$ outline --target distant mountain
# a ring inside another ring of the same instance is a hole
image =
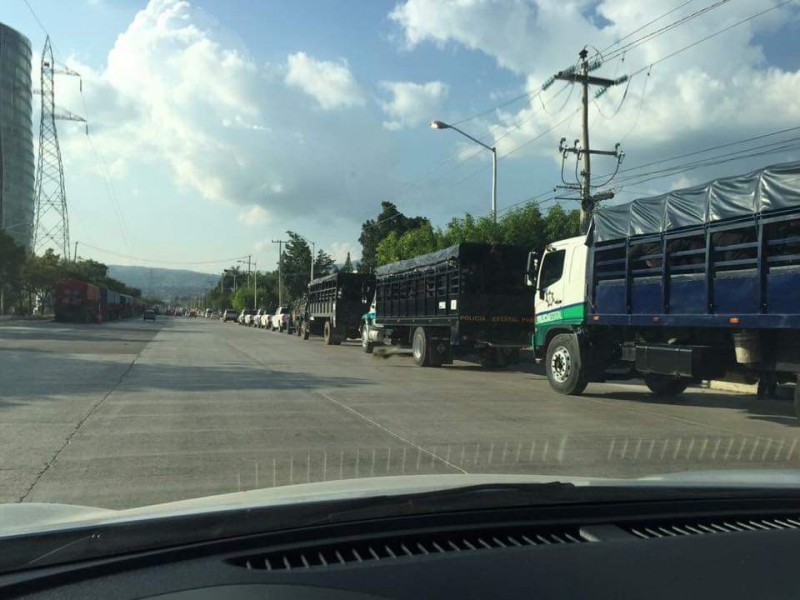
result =
[[[109,276],[119,280],[128,285],[140,289],[144,296],[163,300],[167,302],[176,297],[191,297],[200,296],[219,282],[219,275],[208,274],[194,271],[119,265],[109,265]]]

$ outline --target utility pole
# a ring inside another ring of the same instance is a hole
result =
[[[279,284],[278,288],[279,294],[279,306],[283,306],[282,297],[282,245],[288,241],[282,240],[272,240],[272,243],[277,243],[279,246]]]
[[[77,263],[78,251],[78,241],[75,241],[74,247],[73,262],[75,264]]]
[[[580,181],[581,201],[580,218],[582,232],[586,233],[597,201],[614,196],[608,192],[592,196],[591,190],[591,154],[612,156],[616,157],[620,163],[624,155],[619,149],[618,143],[613,151],[594,150],[590,149],[589,134],[589,86],[593,85],[601,88],[595,97],[599,97],[610,87],[624,82],[628,80],[627,74],[614,80],[592,76],[588,74],[602,65],[601,61],[596,60],[591,62],[587,61],[588,51],[584,48],[579,52],[580,62],[579,71],[574,67],[561,71],[545,84],[544,89],[550,86],[554,80],[560,80],[582,84],[582,131],[580,147],[576,144],[572,147],[565,147],[563,138],[559,147],[564,159],[568,153],[575,153],[577,160],[582,160],[581,183]]]
[[[257,262],[254,260],[253,267],[254,292],[254,305],[253,307],[255,311],[257,308],[258,293],[257,286]]]

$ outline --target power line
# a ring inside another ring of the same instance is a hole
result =
[[[684,7],[695,0],[686,0],[686,1],[672,9],[664,13],[641,26],[609,45],[602,50],[597,52],[602,58],[602,53],[612,48],[632,36],[658,21]]]
[[[556,124],[527,141],[513,148],[504,154],[499,156],[498,157],[498,162],[505,159],[540,139],[573,118],[580,110],[579,108]],[[452,185],[456,186],[460,185],[466,181],[476,176],[483,171],[483,168],[475,170]]]
[[[606,56],[606,61],[623,54],[632,49],[643,44],[688,22],[730,2],[730,0],[717,0],[717,1],[666,25],[663,27],[646,34],[618,48]]]
[[[703,37],[690,44],[672,52],[660,58],[646,66],[634,72],[629,75],[632,77],[649,69],[656,65],[669,59],[704,42],[730,30],[754,19],[793,2],[793,0],[785,0],[767,9],[762,10],[721,29],[713,33]]]
[[[666,158],[637,165],[620,170],[619,173],[621,175],[653,166],[680,159],[707,153],[712,151],[730,147],[755,141],[782,134],[800,130],[800,126],[796,126],[738,140],[708,147],[694,151],[671,156]]]
[[[80,240],[80,245],[121,258],[147,263],[156,264],[169,264],[192,265],[215,264],[226,263],[247,257],[247,255],[221,259],[204,261],[169,261],[140,258],[116,252],[87,243]]]
[[[634,185],[691,171],[705,167],[723,164],[740,160],[800,149],[800,137],[789,139],[753,148],[745,149],[709,158],[700,162],[690,162],[651,172],[620,179],[621,183],[633,183]]]
[[[126,247],[130,250],[130,246],[127,234],[127,229],[119,200],[108,175],[109,171],[107,164],[104,157],[97,149],[90,134],[87,126],[86,131],[86,135],[93,153],[100,163],[102,176],[106,190],[114,205],[115,213],[123,240]],[[80,89],[80,94],[85,117],[89,120],[88,110],[81,80]]]

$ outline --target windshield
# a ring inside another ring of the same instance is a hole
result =
[[[798,2],[673,2],[501,0],[246,1],[172,0],[85,1],[3,0],[0,21],[0,503],[61,503],[119,509],[316,482],[469,474],[624,479],[697,471],[699,482],[762,472],[766,486],[775,472],[800,469],[800,342],[800,152],[797,105],[800,95]]]

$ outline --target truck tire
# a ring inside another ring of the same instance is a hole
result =
[[[688,381],[666,375],[656,374],[651,373],[644,376],[644,381],[647,386],[655,397],[660,398],[672,398],[677,396],[684,392],[688,385]]]
[[[795,416],[800,420],[800,376],[796,384],[795,384],[793,405],[794,403]]]
[[[366,326],[362,327],[361,334],[361,344],[363,352],[370,354],[373,353],[374,346],[373,342],[369,341],[369,331]]]
[[[578,341],[576,336],[572,334],[558,334],[553,338],[548,346],[546,356],[546,372],[551,386],[555,391],[567,395],[580,395],[584,390],[587,384],[586,376],[583,370]]]
[[[414,332],[412,339],[412,355],[417,366],[424,367],[430,367],[429,336],[424,327],[417,327]]]
[[[478,349],[478,354],[479,364],[484,368],[490,369],[498,367],[498,356],[495,348],[487,347]]]
[[[334,337],[334,333],[333,328],[330,321],[326,321],[324,325],[323,334],[325,345],[335,345]]]

